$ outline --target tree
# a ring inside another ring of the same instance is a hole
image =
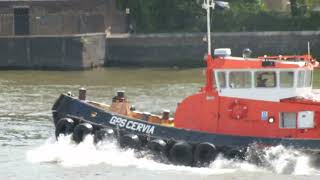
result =
[[[118,0],[117,2],[120,9],[130,8],[131,15],[135,20],[137,26],[137,30],[141,32],[156,32],[179,31],[183,30],[192,31],[199,31],[198,26],[201,21],[198,19],[204,17],[201,15],[204,11],[201,8],[201,3],[194,0]]]
[[[276,13],[267,10],[262,0],[225,0],[230,3],[231,9],[227,11],[220,11],[216,9],[212,14],[213,27],[212,31],[243,31],[294,30],[304,30],[302,29],[314,30],[319,29],[320,23],[319,19],[320,14],[312,13],[313,7],[311,6],[320,5],[318,0],[290,0],[291,4],[291,10],[292,16],[288,16],[287,14]],[[184,32],[201,32],[206,31],[206,19],[205,12],[201,7],[203,0],[116,0],[118,6],[124,13],[126,8],[130,8],[130,22],[135,25],[135,31],[139,33]]]
[[[265,7],[261,0],[229,0],[231,5],[231,9],[233,12],[242,13],[251,13],[256,14],[262,11],[265,11],[266,8]]]
[[[295,17],[296,16],[302,16],[306,15],[308,11],[307,4],[308,4],[306,0],[290,0],[291,11],[291,15]],[[312,1],[309,1],[309,3],[312,3]]]

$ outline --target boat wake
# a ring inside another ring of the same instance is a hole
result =
[[[286,148],[282,146],[273,147],[265,149],[257,158],[257,152],[253,154],[247,154],[246,160],[242,160],[228,159],[220,155],[217,158],[209,167],[201,168],[194,167],[178,166],[170,164],[161,163],[156,160],[147,152],[140,152],[138,153],[131,149],[121,149],[115,141],[104,141],[97,144],[93,144],[93,136],[87,136],[85,140],[80,144],[76,144],[72,141],[70,136],[61,136],[57,142],[54,138],[48,139],[45,143],[39,147],[28,151],[26,155],[29,162],[34,163],[41,163],[45,162],[50,163],[56,163],[64,167],[68,168],[86,166],[100,164],[105,164],[116,167],[134,167],[154,171],[162,171],[175,172],[180,171],[181,173],[202,174],[208,175],[213,174],[222,174],[238,172],[268,172],[280,174],[307,175],[316,175],[320,174],[320,169],[315,168],[314,158],[311,156],[295,150]],[[260,165],[257,165],[256,161],[258,157]]]

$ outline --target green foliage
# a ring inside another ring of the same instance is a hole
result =
[[[185,31],[199,31],[200,24],[204,16],[200,4],[193,0],[118,0],[118,7],[121,9],[130,8],[130,16],[134,19],[136,26],[136,30],[140,32],[150,32]]]
[[[318,30],[320,26],[319,14],[311,13],[310,8],[317,0],[290,0],[291,2],[292,15],[285,13],[278,13],[267,11],[261,0],[228,0],[231,6],[231,10],[223,11],[215,10],[213,14],[213,31],[233,32],[236,31],[275,31],[298,30]],[[205,11],[201,8],[202,0],[117,0],[117,4],[120,9],[130,8],[130,22],[134,24],[135,30],[137,32],[143,33],[162,32],[195,32],[206,31],[206,22]]]
[[[250,13],[256,14],[262,11],[265,11],[265,7],[261,0],[230,0],[229,3],[230,3],[232,12],[237,13],[235,14]]]
[[[307,12],[307,7],[306,0],[290,0],[291,10],[292,17],[293,16],[302,16],[306,14]]]

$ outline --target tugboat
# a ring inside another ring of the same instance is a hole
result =
[[[136,149],[149,149],[166,157],[171,163],[192,166],[207,164],[214,161],[218,153],[227,154],[238,154],[252,144],[257,144],[263,146],[271,146],[282,145],[305,150],[320,151],[320,101],[308,99],[304,95],[312,91],[313,70],[319,63],[309,55],[297,56],[266,56],[255,58],[250,58],[250,50],[246,49],[242,57],[232,57],[230,48],[216,49],[211,56],[210,19],[210,9],[214,8],[216,1],[206,0],[203,7],[207,10],[208,32],[207,36],[208,42],[208,53],[205,57],[206,67],[206,83],[200,91],[186,98],[179,103],[173,117],[168,110],[163,111],[162,116],[139,112],[132,106],[123,91],[118,91],[116,96],[112,98],[112,105],[86,100],[86,89],[80,88],[78,97],[74,97],[71,93],[63,94],[58,98],[52,108],[55,127],[55,134],[57,138],[61,134],[71,134],[74,141],[79,143],[89,134],[93,134],[96,142],[105,138],[116,137],[121,147],[128,147]]]

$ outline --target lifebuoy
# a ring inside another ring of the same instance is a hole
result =
[[[154,153],[156,155],[166,155],[167,153],[167,144],[164,140],[160,139],[156,139],[149,141],[147,144],[148,149],[150,149],[152,153]]]
[[[87,135],[92,133],[93,131],[93,126],[91,124],[87,123],[80,123],[82,124],[78,124],[74,129],[73,136],[73,140],[77,143],[78,143],[82,142]]]
[[[114,130],[110,128],[111,129],[100,129],[95,131],[94,138],[95,143],[96,143],[102,140],[106,139],[110,139],[114,137],[115,135],[115,134]]]
[[[197,145],[195,149],[194,156],[195,165],[198,166],[205,166],[209,165],[209,163],[215,160],[218,154],[218,151],[214,145],[210,143],[201,143]]]
[[[138,136],[134,134],[125,134],[121,136],[120,137],[120,142],[119,140],[120,146],[120,147],[124,148],[128,148],[139,149],[141,146],[141,142]]]
[[[73,132],[75,125],[74,121],[70,118],[63,118],[58,121],[56,126],[55,133],[56,138],[58,138],[60,134],[68,135],[69,134],[73,133]]]
[[[193,147],[188,143],[184,141],[178,141],[180,142],[176,142],[172,147],[169,152],[169,159],[172,163],[180,165],[191,166],[193,162]]]
[[[234,119],[239,120],[246,117],[248,113],[248,106],[245,105],[241,103],[237,100],[236,100],[230,105],[229,109],[231,118]]]

